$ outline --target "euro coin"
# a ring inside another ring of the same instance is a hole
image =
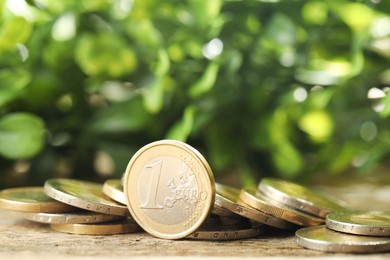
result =
[[[291,223],[284,220],[262,212],[251,207],[246,205],[238,200],[240,190],[229,186],[216,183],[216,199],[215,204],[220,206],[221,208],[225,208],[243,217],[274,227],[287,230],[296,229],[296,226]]]
[[[0,191],[0,208],[8,210],[18,211],[23,212],[46,212],[53,213],[64,212],[68,212],[76,210],[76,208],[53,199],[46,195],[42,187],[22,187],[20,188],[13,188],[7,189]]]
[[[250,238],[258,236],[264,232],[264,226],[261,224],[253,224],[248,221],[240,221],[235,219],[227,218],[222,218],[218,221],[211,218],[208,218],[200,227],[197,231],[193,233],[185,238],[191,239],[202,240],[209,240],[222,241],[242,239]]]
[[[77,211],[79,212],[63,213],[22,213],[21,217],[35,222],[44,223],[51,224],[49,223],[58,224],[81,224],[100,223],[112,221],[117,220],[123,218],[120,216],[111,215],[88,211]]]
[[[362,211],[358,212],[336,212],[328,214],[326,218],[326,226],[331,229],[337,231],[353,234],[372,236],[390,236],[390,212],[376,211],[367,211],[365,212]]]
[[[147,145],[140,149],[131,159],[127,167],[124,182],[124,190],[128,207],[136,222],[147,232],[157,237],[169,239],[176,239],[183,238],[196,231],[212,211],[215,199],[215,190],[213,174],[207,162],[199,152],[192,147],[182,142],[170,140],[162,140]]]
[[[77,234],[86,235],[111,235],[116,234],[133,233],[141,229],[140,228],[133,219],[130,218],[125,220],[113,222],[104,223],[96,224],[50,224],[50,227],[54,230],[65,233]]]
[[[121,180],[114,179],[110,179],[106,181],[105,181],[103,185],[103,193],[110,198],[115,201],[125,205],[126,203],[125,196],[123,190],[123,185],[121,184]]]
[[[313,226],[320,225],[324,223],[324,219],[301,212],[272,200],[266,197],[260,193],[253,189],[242,189],[239,197],[243,202],[252,207],[265,213],[281,219],[282,219],[300,226]]]
[[[379,237],[355,235],[347,234],[331,230],[322,225],[322,226],[302,228],[296,231],[296,240],[297,244],[303,247],[315,250],[343,253],[373,253],[390,251],[390,238],[386,237]]]
[[[101,184],[85,181],[62,178],[48,179],[44,185],[44,190],[46,194],[54,199],[73,206],[76,207],[87,210],[106,214],[124,216],[128,216],[129,214],[127,207],[112,200],[103,193]]]
[[[312,190],[307,187],[291,182],[279,179],[271,178],[263,178],[260,182],[258,186],[258,190],[262,192],[266,196],[295,209],[320,217],[325,218],[328,213],[336,211],[344,211],[347,209],[335,201]]]
[[[235,218],[242,218],[241,216],[236,214],[229,210],[223,207],[219,204],[218,203],[214,203],[214,205],[211,214],[218,216],[224,217]],[[216,201],[217,199],[217,194],[216,196]]]

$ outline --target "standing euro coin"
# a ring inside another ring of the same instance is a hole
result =
[[[131,159],[127,167],[123,183],[127,206],[135,221],[147,232],[157,237],[169,239],[176,239],[183,238],[196,231],[210,214],[215,200],[215,188],[213,174],[207,162],[199,152],[190,146],[182,142],[171,140],[163,140],[148,144],[139,150]]]

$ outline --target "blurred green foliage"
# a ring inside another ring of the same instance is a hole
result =
[[[88,179],[120,177],[134,152],[151,141],[168,138],[186,141],[200,150],[210,163],[218,179],[228,172],[236,172],[245,186],[265,175],[274,175],[294,180],[319,173],[336,174],[352,169],[363,171],[385,163],[390,151],[390,131],[388,119],[390,112],[390,31],[390,1],[378,0],[236,1],[208,0],[96,0],[92,1],[18,0],[0,0],[0,177],[5,187],[19,183],[40,184],[49,177],[60,176]]]

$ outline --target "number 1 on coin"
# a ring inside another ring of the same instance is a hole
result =
[[[147,193],[148,194],[146,202],[140,205],[140,208],[147,209],[163,209],[163,206],[159,205],[156,200],[157,196],[158,186],[160,179],[162,164],[162,160],[160,160],[156,162],[151,164],[145,165],[145,169],[150,169],[151,172],[150,185],[148,185],[148,189],[149,189]]]

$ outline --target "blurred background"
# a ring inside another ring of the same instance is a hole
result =
[[[99,181],[121,177],[131,156],[141,147],[152,141],[168,138],[184,141],[198,149],[210,163],[217,180],[234,179],[239,186],[255,185],[262,176],[273,176],[300,181],[319,175],[329,178],[350,173],[359,175],[374,171],[385,171],[390,153],[390,93],[390,1],[376,0],[237,1],[209,0],[98,0],[91,1],[22,0],[0,0],[0,188],[25,185],[41,185],[50,177],[66,177]]]

